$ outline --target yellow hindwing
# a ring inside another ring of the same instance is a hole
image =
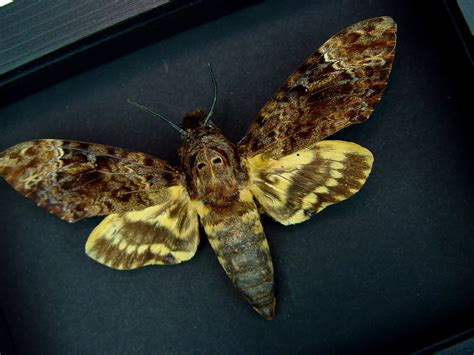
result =
[[[189,196],[184,188],[180,185],[167,188],[166,196],[160,204],[142,210],[118,214],[112,214],[108,216],[93,230],[86,244],[86,253],[93,259],[105,265],[115,269],[132,269],[148,265],[159,264],[176,264],[190,259],[195,253],[199,242],[198,223],[197,213],[191,207]]]
[[[328,206],[348,198],[360,190],[370,173],[373,162],[373,156],[370,151],[354,143],[335,140],[324,140],[311,146],[278,159],[271,159],[262,154],[254,156],[247,161],[250,172],[250,189],[257,200],[266,213],[281,223],[287,225],[299,223],[308,219],[311,215],[319,212]]]

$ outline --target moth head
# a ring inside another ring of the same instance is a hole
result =
[[[205,112],[201,109],[199,109],[192,112],[185,113],[183,116],[182,121],[182,126],[184,130],[185,130],[190,134],[191,134],[195,131],[204,129]]]
[[[212,121],[208,121],[205,125],[206,115],[202,109],[197,109],[197,110],[190,112],[184,114],[182,120],[182,127],[186,133],[182,138],[186,140],[199,138],[205,135],[220,133],[220,131]]]

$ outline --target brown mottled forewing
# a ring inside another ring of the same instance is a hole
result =
[[[380,99],[387,82],[393,61],[396,42],[396,23],[389,17],[379,17],[360,22],[341,31],[326,42],[307,59],[288,79],[260,111],[239,146],[239,152],[242,156],[251,157],[261,153],[273,158],[278,158],[304,148],[352,124],[361,122],[367,119]]]
[[[129,151],[104,145],[72,141],[46,139],[20,143],[0,153],[0,175],[21,194],[32,199],[40,206],[72,223],[82,218],[120,212],[139,210],[153,205],[162,200],[163,188],[179,184],[179,173],[165,162],[147,154]]]

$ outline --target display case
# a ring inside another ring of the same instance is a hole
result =
[[[328,138],[355,142],[371,150],[375,158],[372,172],[364,188],[352,198],[328,208],[303,223],[286,227],[265,216],[261,218],[274,261],[277,304],[275,319],[268,322],[257,315],[232,286],[220,266],[202,230],[199,249],[192,260],[173,266],[152,266],[130,271],[114,271],[88,258],[83,251],[88,235],[102,219],[97,217],[70,224],[44,211],[12,189],[3,179],[0,183],[0,354],[26,354],[209,353],[244,354],[345,353],[402,353],[439,351],[464,342],[468,347],[474,322],[474,246],[472,142],[472,116],[471,63],[444,2],[423,3],[406,0],[362,1],[280,1],[262,1],[223,11],[216,2],[194,12],[192,1],[182,14],[155,25],[143,20],[135,30],[112,26],[90,46],[79,40],[86,49],[69,51],[64,58],[54,49],[44,67],[33,67],[32,71],[2,78],[3,104],[0,108],[0,151],[22,141],[43,138],[59,138],[101,143],[151,154],[177,165],[181,136],[160,121],[132,107],[126,100],[137,101],[179,123],[184,112],[210,107],[213,91],[207,65],[211,62],[220,88],[213,121],[233,143],[240,140],[258,112],[288,75],[327,39],[341,29],[366,18],[388,15],[398,23],[398,43],[390,81],[380,102],[368,122],[347,128]],[[25,4],[18,0],[0,9],[0,20],[9,7]],[[34,17],[24,30],[33,31]]]

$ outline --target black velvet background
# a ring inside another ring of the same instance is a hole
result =
[[[0,182],[0,306],[8,330],[0,339],[10,338],[17,353],[218,353],[334,353],[403,352],[416,350],[474,325],[473,224],[472,112],[464,84],[472,82],[472,70],[440,1],[423,8],[414,1],[266,1],[155,43],[84,72],[0,109],[0,150],[21,141],[39,138],[64,138],[104,143],[154,154],[176,164],[179,134],[126,103],[127,97],[143,103],[178,121],[183,112],[210,105],[212,90],[206,64],[212,61],[221,90],[215,121],[234,142],[242,136],[255,114],[289,73],[330,36],[346,26],[371,16],[390,15],[397,21],[399,31],[397,55],[386,93],[369,121],[338,133],[334,138],[357,142],[375,153],[375,168],[365,187],[354,198],[326,210],[303,224],[285,227],[264,217],[263,222],[270,244],[276,270],[277,314],[271,323],[260,318],[235,291],[221,269],[204,235],[196,257],[178,266],[145,268],[127,272],[113,271],[89,259],[83,251],[86,238],[100,217],[70,225],[43,211],[11,189],[4,181]]]

